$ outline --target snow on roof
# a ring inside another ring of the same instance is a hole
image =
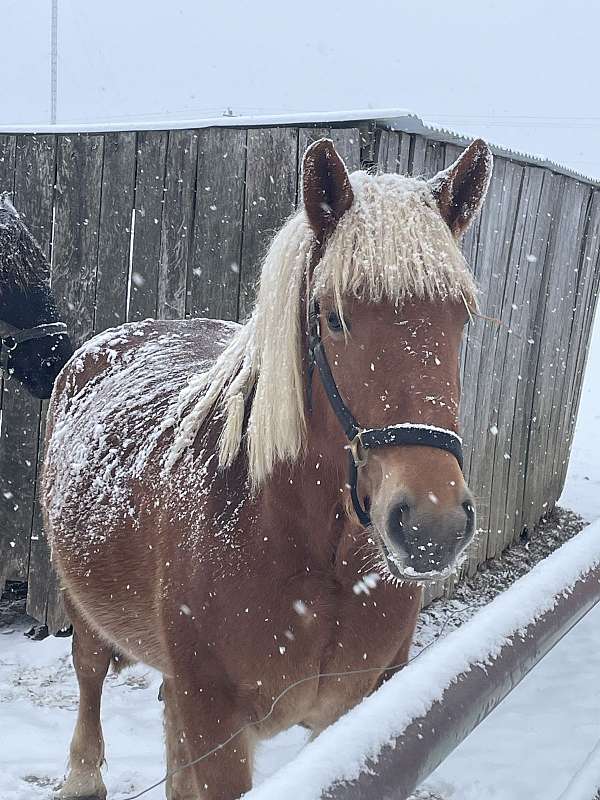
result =
[[[88,123],[80,123],[0,125],[0,134],[17,133],[60,134],[117,132],[122,131],[192,129],[215,127],[270,127],[274,126],[338,124],[346,122],[362,122],[375,121],[382,127],[392,130],[421,135],[441,141],[466,146],[474,137],[470,135],[465,135],[425,121],[411,110],[398,108],[330,111],[312,111],[274,115],[259,115],[237,116],[226,114],[214,117],[174,119],[112,121]],[[496,145],[490,144],[493,154],[551,170],[600,187],[600,181],[540,155],[529,154]]]

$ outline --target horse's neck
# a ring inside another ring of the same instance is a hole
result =
[[[349,525],[349,521],[343,507],[347,477],[343,469],[344,459],[334,458],[332,453],[327,451],[322,437],[313,437],[309,434],[307,446],[303,454],[294,465],[281,465],[264,488],[262,494],[263,507],[270,517],[279,517],[281,529],[286,531],[314,556],[316,560],[330,566],[334,555]]]

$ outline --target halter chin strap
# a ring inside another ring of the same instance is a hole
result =
[[[67,327],[65,323],[61,322],[42,324],[26,329],[19,329],[3,321],[0,321],[0,371],[9,376],[9,360],[18,346],[24,342],[51,336],[66,335],[67,331]]]
[[[349,442],[349,486],[354,509],[361,524],[367,526],[371,524],[370,514],[360,503],[357,486],[358,478],[358,469],[366,463],[367,457],[366,451],[373,448],[406,445],[420,445],[444,450],[454,455],[462,471],[463,464],[462,441],[457,434],[449,430],[429,425],[409,423],[401,423],[381,428],[364,428],[360,426],[342,399],[329,365],[321,338],[318,302],[311,298],[309,305],[308,380],[308,408],[312,411],[312,379],[315,365],[318,369],[322,383],[330,404],[340,423]]]

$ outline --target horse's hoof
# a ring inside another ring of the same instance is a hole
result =
[[[63,786],[55,791],[51,800],[107,800],[107,794],[106,789],[98,790],[101,788],[95,789],[93,793],[85,794],[73,793],[73,787]]]
[[[100,795],[96,794],[92,795],[64,795],[59,792],[53,795],[53,800],[106,800],[107,797],[106,793]]]

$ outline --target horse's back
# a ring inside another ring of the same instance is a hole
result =
[[[47,449],[44,474],[43,501],[48,531],[59,555],[69,543],[83,558],[88,547],[94,549],[111,536],[111,532],[139,524],[140,498],[136,496],[141,475],[159,482],[162,458],[171,441],[179,409],[181,391],[186,388],[190,377],[206,369],[225,347],[237,326],[233,323],[201,319],[181,321],[147,321],[127,324],[105,332],[85,343],[65,366],[56,383],[48,416]],[[80,521],[83,514],[85,518],[85,535]],[[77,541],[67,542],[70,535],[77,536]]]

